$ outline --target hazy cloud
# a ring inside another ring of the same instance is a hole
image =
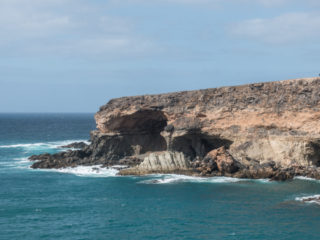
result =
[[[303,40],[310,41],[315,39],[320,36],[320,17],[319,13],[288,13],[272,18],[260,18],[243,21],[235,24],[231,27],[231,32],[233,36],[237,36],[244,37],[251,39],[257,40],[268,43],[280,44],[293,43],[298,42]]]
[[[142,38],[135,33],[133,24],[127,19],[107,15],[101,11],[93,4],[72,0],[31,0],[27,1],[21,0],[0,0],[0,48],[1,52],[13,53],[12,51],[25,53],[29,52],[40,53],[61,53],[70,54],[74,53],[99,54],[109,53],[120,54],[129,54],[133,52],[145,51],[152,45],[150,41]]]
[[[255,3],[256,2],[265,6],[271,7],[272,6],[277,6],[282,5],[286,3],[292,2],[292,0],[255,0],[257,1],[253,0],[246,0],[251,3]]]
[[[146,3],[150,4],[159,3],[168,3],[183,4],[210,5],[221,6],[226,3],[239,4],[256,4],[261,5],[267,7],[273,7],[282,6],[286,4],[301,3],[301,1],[299,0],[151,0],[153,1],[147,0],[112,0],[112,2],[117,3]],[[313,4],[311,5],[319,4],[318,0],[304,0],[303,3],[306,4]]]

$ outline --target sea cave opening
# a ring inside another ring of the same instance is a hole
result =
[[[225,146],[227,149],[232,143],[232,141],[225,139],[222,138],[218,136],[211,136],[206,134],[195,132],[191,133],[189,133],[185,135],[177,137],[173,139],[171,145],[170,150],[175,151],[182,152],[188,157],[192,160],[199,158],[201,159],[205,157],[207,153],[211,151],[220,147]]]
[[[167,119],[165,115],[162,111],[152,110],[141,110],[132,114],[119,117],[114,120],[108,127],[110,129],[117,132],[124,133],[160,133],[167,125]]]
[[[310,142],[308,145],[310,151],[308,155],[308,159],[311,165],[313,165],[317,167],[320,167],[320,141],[316,141],[314,142]]]
[[[167,125],[167,118],[163,112],[158,110],[141,110],[131,114],[125,115],[113,120],[113,122],[107,127],[115,132],[120,133],[121,143],[122,149],[124,145],[127,150],[127,155],[138,155],[143,154],[148,152],[161,151],[165,151],[167,148],[166,140],[164,138],[160,133],[162,132]]]

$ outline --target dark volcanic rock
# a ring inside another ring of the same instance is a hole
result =
[[[82,149],[86,147],[87,146],[88,146],[86,143],[82,142],[75,142],[73,143],[59,147],[62,148],[69,148]]]
[[[48,153],[43,153],[45,154],[37,155],[33,155],[28,158],[30,161],[45,160],[43,161],[49,160],[51,159],[53,155]]]
[[[35,161],[37,161],[30,167],[35,168],[54,168],[73,167],[79,165],[93,165],[90,163],[92,163],[90,158],[91,152],[89,151],[87,152],[82,150],[78,150],[76,151],[72,151],[62,152],[54,154],[49,154],[47,153],[38,155],[34,155],[29,158],[30,160]]]
[[[320,195],[314,195],[316,196],[312,196],[299,198],[297,199],[299,200],[306,203],[315,203],[319,205],[320,205]]]
[[[132,156],[128,157],[126,157],[120,160],[119,159],[119,164],[122,165],[131,166],[135,166],[141,163],[144,160],[140,157]]]

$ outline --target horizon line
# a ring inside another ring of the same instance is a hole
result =
[[[19,111],[15,112],[1,112],[0,110],[0,114],[94,114],[97,112],[17,112]]]

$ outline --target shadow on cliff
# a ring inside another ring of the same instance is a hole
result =
[[[152,110],[141,110],[132,114],[116,117],[111,121],[107,124],[106,128],[113,132],[118,132],[122,134],[133,134],[137,133],[142,134],[160,133],[167,125],[167,118],[162,111]]]
[[[177,137],[173,139],[169,150],[173,151],[182,152],[191,159],[193,160],[197,158],[203,159],[207,154],[207,153],[215,149],[217,149],[223,146],[228,149],[232,142],[232,141],[215,136],[211,136],[200,132],[189,132],[182,136]]]
[[[134,156],[144,154],[148,152],[165,151],[167,148],[166,139],[160,134],[167,125],[167,119],[165,115],[162,111],[154,110],[141,110],[132,114],[114,118],[113,121],[109,122],[107,128],[113,132],[119,134],[106,135],[92,135],[92,148],[93,152],[91,157],[94,159],[103,159],[104,163],[111,162],[130,156]]]

